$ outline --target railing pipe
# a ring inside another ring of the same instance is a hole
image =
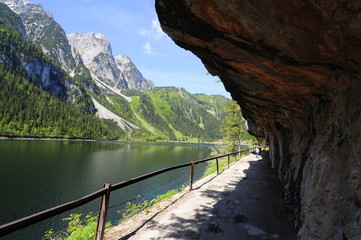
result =
[[[70,210],[85,204],[103,195],[106,191],[106,189],[101,189],[97,191],[81,198],[77,200],[66,203],[52,208],[20,219],[0,226],[0,237],[21,229],[49,218],[59,214]]]
[[[219,161],[217,157],[216,160],[216,166],[217,170],[217,174],[218,176],[220,172],[219,171]]]
[[[248,152],[251,150],[249,149],[214,157],[208,158],[196,161],[193,161],[190,163],[178,165],[166,168],[147,174],[125,181],[118,183],[113,185],[107,184],[101,189],[97,191],[78,199],[46,210],[17,220],[0,226],[0,237],[4,236],[21,229],[49,218],[83,205],[87,203],[100,197],[102,197],[102,202],[101,207],[100,216],[98,220],[98,224],[105,224],[106,218],[106,210],[108,207],[109,196],[111,192],[130,185],[160,174],[173,170],[189,166],[191,166],[192,171],[194,171],[194,165],[209,161],[215,159],[217,163],[217,174],[219,174],[219,167],[218,158],[227,157],[234,156],[242,152]],[[191,173],[190,188],[192,190],[193,177],[193,172]],[[97,234],[99,230],[100,226],[97,226]]]
[[[106,189],[106,191],[104,195],[102,197],[98,219],[96,235],[96,240],[103,240],[104,233],[106,221],[107,214],[109,201],[110,197],[110,189],[111,185],[109,184],[104,184],[104,187],[102,188]]]
[[[190,171],[190,179],[189,186],[189,190],[190,192],[193,188],[193,184],[194,170],[194,161],[191,162]]]
[[[119,189],[130,185],[136,183],[154,176],[156,176],[162,173],[180,168],[186,167],[191,165],[191,163],[187,163],[187,164],[178,165],[171,167],[165,168],[154,172],[137,177],[129,180],[114,184],[111,187],[111,191],[114,191]]]

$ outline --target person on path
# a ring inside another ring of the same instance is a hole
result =
[[[256,151],[256,158],[258,158],[260,151],[260,150],[257,146],[255,153]]]

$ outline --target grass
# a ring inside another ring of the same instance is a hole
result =
[[[94,239],[97,227],[97,215],[90,213],[82,220],[82,214],[71,213],[68,217],[63,219],[64,221],[68,221],[68,225],[67,229],[56,234],[53,229],[48,230],[44,235],[44,239],[51,240],[83,240]],[[110,227],[112,224],[109,222],[106,223],[106,228]]]
[[[164,194],[158,195],[153,199],[151,201],[145,200],[143,202],[139,203],[134,203],[128,202],[126,203],[126,207],[123,211],[118,211],[118,213],[121,213],[123,220],[122,218],[121,222],[128,218],[133,216],[149,208],[155,204],[165,199],[167,199],[179,193],[179,189],[173,189],[168,191],[168,192]],[[138,196],[137,199],[141,198],[141,196]],[[185,188],[182,186],[181,190]]]
[[[53,228],[45,233],[45,239],[54,240],[79,240],[92,239],[95,234],[97,222],[97,215],[93,216],[90,212],[85,218],[85,220],[81,220],[81,214],[70,214],[69,218],[62,219],[68,222],[68,227],[66,231],[68,236],[54,234]],[[184,185],[178,189],[173,189],[161,195],[157,195],[154,199],[150,200],[145,200],[142,202],[137,203],[127,202],[124,210],[118,211],[122,216],[122,220],[119,222],[121,223],[125,220],[143,211],[145,211],[151,207],[155,204],[163,200],[168,199],[186,188]],[[212,160],[207,162],[207,166],[206,170],[201,179],[217,172],[216,160]],[[218,158],[219,168],[219,173],[223,172],[228,166],[228,157]],[[230,164],[234,163],[240,158],[241,158],[247,154],[242,152],[241,156],[234,157],[230,157]],[[106,226],[107,228],[111,226],[111,224],[109,221]],[[137,196],[136,201],[142,198],[141,196]]]
[[[217,172],[216,160],[212,160],[207,162],[208,165],[205,172],[202,177],[203,178],[215,173]],[[219,171],[220,173],[224,171],[228,166],[228,157],[222,157],[224,158],[219,158]],[[239,159],[247,155],[247,153],[241,153],[241,156],[234,157],[230,157],[230,165],[235,162]]]
[[[126,202],[126,208],[118,213],[122,214],[123,220],[122,218],[121,222],[128,218],[133,216],[140,212],[145,211],[152,206],[157,203],[165,199],[167,199],[175,195],[185,188],[185,186],[181,186],[180,190],[176,189],[171,190],[164,194],[156,196],[153,200],[150,201],[146,200],[142,201],[144,202],[136,203]],[[216,160],[212,160],[205,163],[208,165],[205,172],[201,178],[201,179],[217,172]],[[218,158],[219,167],[219,171],[220,173],[224,171],[228,166],[228,157]],[[246,155],[246,153],[242,153],[241,156],[234,157],[230,157],[230,164],[231,164],[235,162],[240,158]],[[136,198],[139,199],[143,197],[139,196]]]

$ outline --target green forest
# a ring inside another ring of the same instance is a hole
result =
[[[61,78],[67,79],[71,80],[61,68],[55,64],[46,56],[42,52],[40,48],[27,42],[21,35],[20,31],[15,27],[20,21],[16,14],[10,11],[6,5],[0,4],[1,17],[0,18],[0,107],[0,135],[10,137],[42,137],[65,138],[106,139],[117,139],[125,135],[114,123],[108,120],[101,120],[95,116],[92,103],[89,96],[85,93],[82,87],[78,86],[83,91],[83,95],[71,100],[66,98],[68,91]],[[51,91],[42,87],[38,80],[40,76],[34,75],[29,76],[26,71],[24,65],[29,64],[33,64],[35,62],[41,64],[48,64],[52,66],[53,71],[51,74],[56,86],[62,94],[51,94]]]
[[[131,98],[131,103],[123,97],[113,92],[100,90],[92,79],[89,71],[81,62],[74,70],[73,78],[57,64],[53,58],[44,54],[40,47],[31,43],[24,39],[22,33],[24,29],[21,19],[4,4],[0,3],[0,131],[0,136],[13,137],[37,137],[93,139],[114,139],[164,141],[195,141],[199,142],[220,140],[223,135],[221,128],[229,99],[223,96],[215,95],[209,96],[201,94],[193,95],[181,88],[171,87],[157,87],[147,91],[143,91],[128,89],[122,89],[122,93]],[[125,132],[119,128],[116,122],[99,118],[91,97],[93,98],[110,111],[140,128],[129,132]],[[43,79],[40,72],[32,69],[49,68],[50,83]]]
[[[117,127],[115,127],[114,123],[101,120],[94,115],[87,115],[78,109],[45,91],[31,83],[26,79],[6,71],[0,66],[0,132],[2,136],[39,137],[74,138],[97,139],[117,139],[125,134]],[[108,125],[113,125],[113,129]]]

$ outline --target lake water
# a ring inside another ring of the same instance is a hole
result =
[[[1,189],[0,206],[0,225],[79,198],[102,188],[104,183],[114,184],[132,178],[160,169],[209,157],[212,145],[202,144],[152,143],[100,142],[82,141],[52,141],[0,140],[0,185]],[[108,218],[116,223],[121,217],[118,212],[124,205],[116,206],[141,194],[146,199],[151,199],[156,195],[164,193],[171,189],[180,187],[184,184],[188,184],[189,172],[188,167],[183,169],[175,170],[114,192],[111,194],[110,206],[115,206],[109,212]],[[66,227],[66,223],[60,220],[73,212],[78,213],[98,212],[99,208],[99,199],[81,207],[26,228],[1,239],[8,240],[36,240],[41,239],[45,231],[53,228],[57,230]],[[204,173],[205,165],[197,166],[196,171],[196,179]]]

